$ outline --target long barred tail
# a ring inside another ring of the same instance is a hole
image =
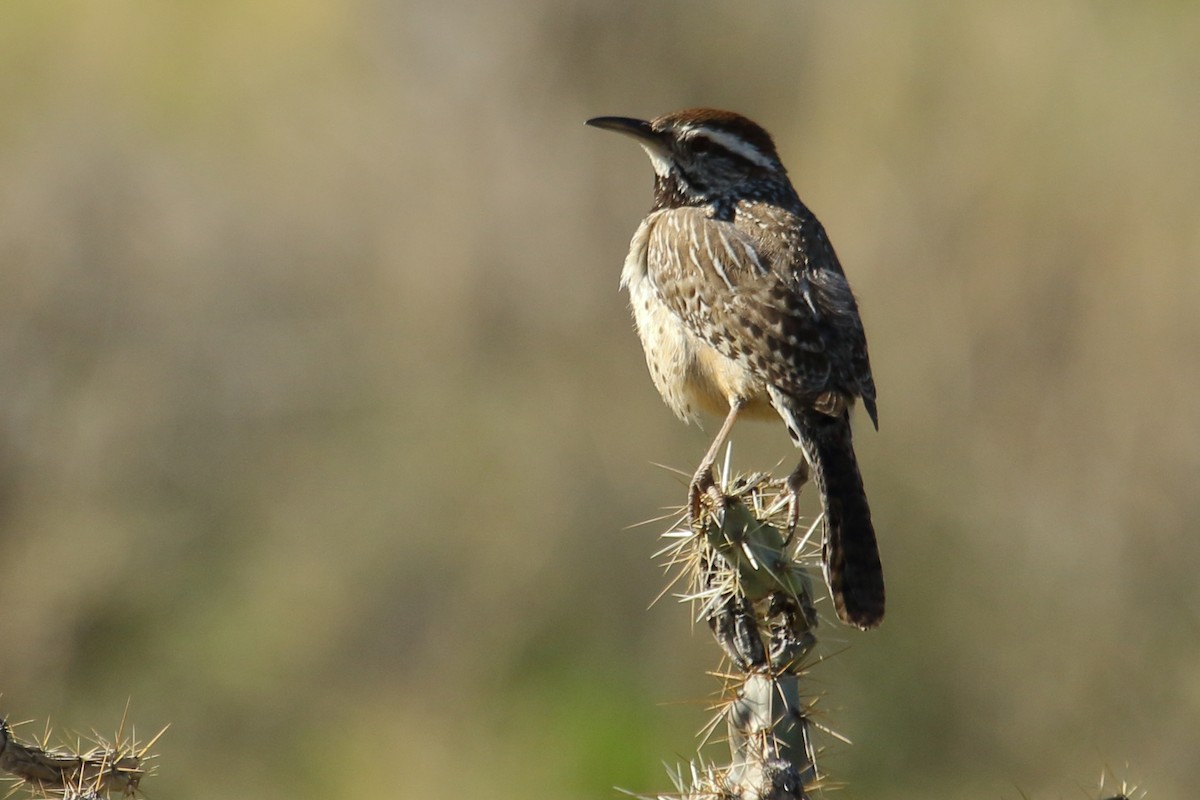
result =
[[[825,514],[825,534],[823,548],[823,566],[837,615],[843,622],[865,629],[877,627],[884,617],[885,593],[882,567],[868,502],[854,452],[848,411],[833,416],[801,405],[793,399],[776,390],[771,392],[773,403],[780,412],[792,437],[806,451],[821,496]]]
[[[825,536],[823,548],[824,569],[838,616],[845,622],[864,629],[878,627],[884,615],[885,593],[882,567],[868,502],[854,452],[848,414],[833,417],[807,409],[799,416],[801,441],[811,459],[816,482],[821,495],[825,513]]]

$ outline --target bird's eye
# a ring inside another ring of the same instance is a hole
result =
[[[709,138],[702,136],[697,136],[692,139],[690,143],[690,148],[694,153],[701,154],[707,154],[713,152],[716,147],[715,143]]]

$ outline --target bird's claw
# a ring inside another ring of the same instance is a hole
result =
[[[727,498],[715,482],[711,468],[697,474],[691,483],[689,495],[689,522],[691,527],[695,532],[701,529],[702,498],[707,495],[715,511],[725,508]]]

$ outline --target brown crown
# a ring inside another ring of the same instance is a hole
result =
[[[757,148],[763,154],[777,157],[774,143],[770,135],[759,125],[747,118],[734,112],[708,108],[694,108],[669,113],[658,117],[651,121],[652,128],[658,130],[686,125],[706,127],[731,133],[743,139]]]

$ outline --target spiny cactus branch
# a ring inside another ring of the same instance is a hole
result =
[[[142,781],[150,771],[147,762],[154,757],[148,753],[164,732],[166,727],[144,745],[139,745],[133,735],[126,737],[123,723],[112,743],[97,735],[89,748],[79,741],[74,747],[50,747],[48,733],[40,743],[29,743],[15,737],[7,720],[0,719],[0,772],[7,773],[15,784],[9,795],[24,789],[31,797],[40,798],[53,797],[74,800],[136,795]]]
[[[820,558],[811,538],[815,525],[791,542],[789,514],[794,514],[792,486],[762,473],[732,478],[726,466],[723,479],[704,497],[698,518],[689,526],[682,520],[663,536],[667,543],[658,554],[675,574],[667,589],[684,582],[689,588],[676,596],[693,606],[695,618],[706,622],[730,664],[714,720],[703,729],[706,741],[723,722],[730,750],[730,762],[723,767],[694,762],[672,775],[678,795],[686,800],[805,800],[823,782],[817,768],[810,721],[814,703],[800,685],[815,648],[817,619],[809,570]]]

